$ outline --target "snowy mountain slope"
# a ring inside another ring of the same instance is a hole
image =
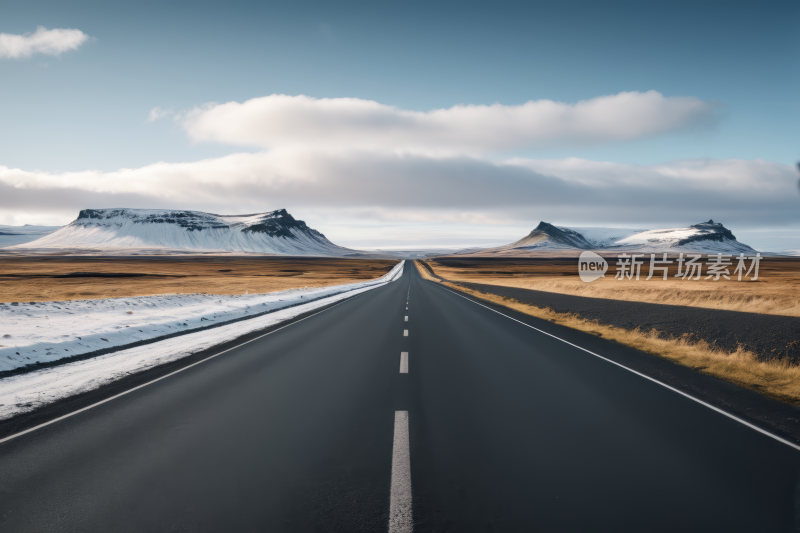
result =
[[[714,223],[712,219],[707,222],[693,225],[687,228],[677,228],[645,231],[628,236],[614,243],[613,248],[630,248],[639,251],[691,251],[705,253],[755,254],[756,250],[745,244],[738,242],[732,232],[719,223]]]
[[[43,226],[27,224],[23,226],[18,226],[0,225],[0,248],[29,242],[38,239],[59,229],[62,226]]]
[[[252,252],[290,255],[308,255],[337,256],[360,255],[357,251],[338,246],[330,242],[324,235],[291,216],[285,209],[264,213],[245,215],[219,215],[195,211],[132,209],[83,209],[76,220],[51,234],[32,242],[12,247],[13,249],[122,248],[155,248],[181,250]]]
[[[527,255],[534,252],[559,251],[599,250],[613,252],[670,252],[674,253],[687,252],[736,254],[755,254],[756,250],[736,240],[732,232],[719,223],[711,220],[688,227],[653,230],[639,230],[615,228],[589,227],[557,227],[542,221],[529,235],[511,244],[456,255],[507,256]]]
[[[643,232],[648,230],[636,229],[613,228],[597,227],[573,227],[569,228],[559,228],[562,229],[568,229],[581,234],[590,244],[592,248],[602,248],[612,246],[618,241],[635,234]]]

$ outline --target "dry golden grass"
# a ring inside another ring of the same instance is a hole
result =
[[[317,287],[357,282],[378,278],[388,272],[397,262],[390,260],[277,258],[273,257],[243,258],[209,258],[205,257],[185,258],[80,258],[25,257],[21,258],[0,258],[0,302],[56,301],[182,293],[235,294],[271,292],[300,287]],[[99,277],[59,278],[53,277],[76,272],[149,274],[153,276],[143,277],[105,278]]]
[[[418,271],[424,279],[438,283],[442,283],[441,281],[430,274],[429,269],[429,262],[424,261],[420,260],[415,260],[414,264]]]
[[[479,283],[598,298],[654,303],[800,317],[800,258],[763,258],[758,281],[708,280],[686,281],[674,278],[674,267],[666,281],[657,276],[646,282],[648,266],[643,267],[641,280],[614,280],[614,263],[608,257],[610,268],[605,277],[590,283],[583,283],[577,275],[577,259],[562,259],[472,260],[468,261],[443,259],[428,262],[437,274],[451,281]]]
[[[449,282],[442,282],[432,276],[419,262],[415,261],[418,270],[425,279],[431,280],[486,301],[561,325],[603,337],[609,340],[668,359],[680,364],[794,405],[800,405],[800,366],[789,364],[788,360],[759,361],[756,354],[740,348],[733,352],[727,352],[703,341],[692,340],[687,336],[676,338],[666,338],[657,331],[628,330],[585,319],[573,313],[558,313],[551,309],[541,308],[512,299],[484,293]]]

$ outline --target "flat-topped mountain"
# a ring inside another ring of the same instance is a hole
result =
[[[645,251],[692,251],[704,253],[755,254],[756,250],[749,246],[738,241],[731,231],[721,224],[710,221],[692,225],[687,228],[676,228],[644,231],[627,236],[613,243],[612,247],[621,248],[631,247],[633,249]]]
[[[116,208],[112,209],[87,209],[80,211],[77,219],[53,233],[34,241],[12,247],[16,249],[63,249],[80,248],[103,249],[135,248],[266,253],[272,254],[337,256],[362,255],[356,251],[335,245],[321,233],[307,226],[305,222],[296,219],[284,209],[262,213],[242,215],[221,215],[195,211]]]

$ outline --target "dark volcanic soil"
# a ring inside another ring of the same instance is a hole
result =
[[[549,307],[559,312],[569,312],[614,326],[630,329],[640,327],[644,330],[656,329],[671,336],[679,336],[688,333],[727,350],[734,350],[740,344],[765,359],[787,354],[793,361],[800,361],[800,318],[681,306],[603,299],[554,293],[533,290],[472,283],[460,282],[458,283],[475,290],[511,298],[540,307]]]

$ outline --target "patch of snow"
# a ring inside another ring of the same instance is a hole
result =
[[[669,245],[683,239],[699,234],[700,232],[693,228],[673,228],[667,229],[650,230],[637,233],[618,240],[614,244],[620,246],[634,246],[652,244],[657,243]]]
[[[338,286],[351,288],[317,300],[250,319],[214,328],[204,329],[185,335],[80,361],[74,362],[6,378],[0,380],[0,419],[8,418],[73,395],[89,391],[134,373],[185,357],[220,344],[237,339],[248,333],[276,325],[308,312],[379,287],[396,280],[403,274],[404,262],[400,262],[388,274],[376,281]],[[293,303],[297,303],[298,295],[294,295]]]
[[[601,248],[615,245],[619,241],[639,233],[648,231],[649,230],[635,229],[614,228],[598,227],[559,227],[559,229],[565,229],[574,231],[579,233],[596,248]]]
[[[277,292],[243,295],[181,294],[76,301],[0,303],[0,371],[7,371],[38,362],[51,362],[64,358],[180,332],[187,331],[283,308],[313,299],[323,298],[367,287],[375,287],[391,281],[403,267],[401,262],[384,276],[375,280],[327,287],[293,289]]]

